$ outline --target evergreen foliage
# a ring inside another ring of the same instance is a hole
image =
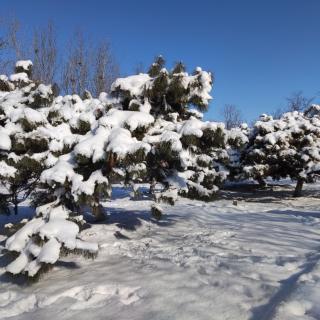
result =
[[[178,62],[170,72],[165,67],[165,60],[160,56],[155,61],[149,69],[148,74],[141,74],[124,78],[117,79],[113,84],[111,90],[111,94],[115,97],[119,98],[123,110],[134,110],[147,111],[156,118],[162,118],[167,119],[171,113],[178,113],[178,117],[184,120],[188,119],[190,115],[188,111],[192,105],[202,111],[206,111],[211,98],[210,93],[212,86],[212,76],[210,72],[203,71],[199,66],[191,76],[186,72],[183,63]]]
[[[263,179],[270,177],[276,180],[288,177],[298,182],[294,194],[296,196],[300,196],[304,182],[311,182],[315,179],[320,167],[320,119],[319,115],[310,112],[305,114],[295,111],[283,114],[280,119],[274,119],[270,116],[262,115],[255,125],[249,140],[248,145],[242,156],[243,173],[247,177],[251,177],[263,183]]]
[[[23,273],[31,277],[37,277],[52,266],[61,256],[71,253],[82,254],[87,257],[95,257],[98,251],[98,244],[82,242],[79,232],[85,223],[80,213],[83,207],[90,208],[93,216],[98,220],[105,220],[103,202],[111,196],[111,186],[114,182],[133,187],[132,198],[141,197],[138,183],[150,182],[150,192],[155,202],[163,202],[173,205],[179,196],[208,201],[213,200],[226,179],[254,178],[261,182],[268,177],[276,179],[289,177],[297,181],[296,195],[300,192],[304,182],[312,181],[320,171],[320,127],[319,106],[313,106],[303,113],[295,112],[287,113],[277,120],[264,114],[251,130],[246,124],[226,131],[224,124],[202,120],[202,111],[207,110],[211,97],[212,75],[198,67],[191,76],[187,73],[184,65],[180,61],[168,72],[163,57],[158,57],[147,73],[117,79],[113,84],[110,95],[102,92],[97,100],[87,90],[82,99],[77,95],[56,96],[54,87],[31,81],[32,63],[28,61],[17,62],[16,74],[0,77],[0,211],[9,214],[11,206],[17,214],[19,202],[28,198],[37,209],[37,217],[13,227],[6,243],[8,254],[13,254],[13,260],[7,267],[7,271],[13,274]],[[158,203],[154,203],[150,211],[155,219],[161,219],[163,211]]]

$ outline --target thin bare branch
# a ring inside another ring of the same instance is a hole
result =
[[[229,129],[240,126],[241,122],[242,124],[242,119],[241,112],[235,105],[231,104],[226,104],[223,108],[222,113],[227,130],[228,129]]]
[[[45,28],[40,31],[35,31],[33,37],[33,44],[32,42],[33,50],[33,79],[38,80],[44,83],[53,83],[55,76],[57,64],[57,48],[56,33],[55,28],[52,22],[49,22]]]

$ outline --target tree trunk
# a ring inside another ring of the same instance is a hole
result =
[[[18,215],[18,205],[16,202],[14,205],[14,214],[17,215]]]
[[[259,185],[259,186],[263,188],[267,186],[267,184],[264,179],[260,176],[259,176],[255,179],[258,181]]]
[[[149,192],[150,195],[154,194],[156,184],[156,180],[157,179],[153,178],[150,183],[150,187]]]
[[[109,173],[111,172],[117,161],[117,155],[112,153],[110,153],[107,160],[106,165],[106,172]]]
[[[103,210],[103,208],[100,203],[100,197],[98,192],[96,191],[95,190],[94,197],[94,204],[92,206],[92,212],[96,219],[96,221],[101,221],[105,220],[105,216]]]
[[[14,194],[13,198],[14,210],[14,214],[17,215],[18,215],[18,199],[16,194]]]
[[[96,221],[101,221],[105,220],[105,216],[104,215],[102,206],[99,204],[97,204],[92,206],[92,212],[95,217]]]
[[[298,179],[297,182],[294,193],[294,195],[292,196],[296,197],[300,197],[302,194],[302,189],[304,181],[303,179]]]

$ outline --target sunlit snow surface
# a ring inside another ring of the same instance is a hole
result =
[[[101,249],[96,260],[86,260],[82,257],[68,256],[36,284],[19,286],[4,273],[5,260],[0,257],[0,318],[41,320],[48,319],[132,319],[164,320],[173,319],[237,319],[252,319],[256,320],[273,319],[320,319],[320,202],[319,185],[310,185],[303,198],[297,199],[291,198],[284,187],[277,187],[268,196],[249,193],[243,201],[237,192],[224,192],[225,199],[210,203],[180,199],[174,207],[163,205],[165,216],[159,223],[150,219],[151,200],[129,201],[129,190],[114,189],[114,200],[105,204],[109,213],[108,222],[96,224],[82,232],[83,240],[98,241]],[[30,215],[31,209],[24,207],[20,218]],[[11,219],[1,215],[1,227]],[[240,199],[235,206],[234,198]]]

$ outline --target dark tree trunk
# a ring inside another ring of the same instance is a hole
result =
[[[14,212],[15,215],[18,215],[18,205],[19,201],[18,203],[18,198],[16,194],[14,194],[13,197]]]
[[[92,206],[92,212],[95,217],[96,221],[101,221],[105,220],[105,216],[104,213],[103,208],[100,204],[100,198],[99,193],[95,191],[94,196],[94,204]]]
[[[302,191],[304,180],[302,179],[298,179],[297,182],[294,193],[294,195],[292,196],[296,197],[300,197],[302,195]]]
[[[111,173],[113,168],[115,165],[117,161],[117,155],[112,153],[110,153],[107,160],[106,165],[106,172],[107,174]]]
[[[157,179],[153,178],[150,183],[150,187],[149,192],[150,195],[154,194],[156,184],[156,180]]]
[[[266,187],[267,185],[267,184],[264,179],[260,176],[258,176],[256,180],[258,181],[260,187]]]
[[[17,215],[18,215],[18,205],[16,202],[14,205],[14,214]]]
[[[101,205],[97,204],[97,205],[92,206],[92,212],[95,217],[96,221],[101,221],[105,220],[105,216],[103,212],[103,209]]]

